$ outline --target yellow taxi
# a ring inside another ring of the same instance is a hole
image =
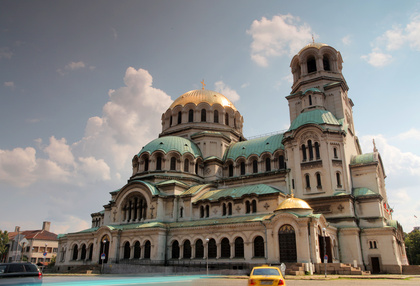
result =
[[[265,265],[262,266],[254,267],[251,272],[250,276],[248,280],[248,285],[251,286],[267,285],[274,286],[280,285],[285,286],[286,284],[284,279],[281,273],[281,270],[277,267]]]

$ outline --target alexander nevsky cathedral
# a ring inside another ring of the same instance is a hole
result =
[[[290,66],[294,78],[290,95],[286,96],[290,115],[290,127],[283,133],[247,140],[242,133],[244,119],[232,103],[222,94],[206,89],[192,90],[178,97],[161,117],[162,130],[158,138],[145,145],[132,159],[132,174],[127,183],[119,189],[110,192],[110,200],[101,211],[92,213],[92,228],[60,236],[57,266],[64,270],[83,265],[165,265],[202,263],[231,265],[233,269],[242,269],[243,265],[278,264],[311,266],[317,271],[326,261],[329,271],[339,271],[347,264],[372,273],[401,273],[402,266],[407,264],[402,226],[392,218],[393,211],[388,202],[385,184],[385,169],[379,153],[374,144],[371,152],[363,154],[356,134],[352,111],[354,103],[348,96],[348,86],[342,72],[342,58],[340,52],[325,44],[311,43],[303,48],[292,58]]]

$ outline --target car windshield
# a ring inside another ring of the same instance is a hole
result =
[[[258,269],[254,269],[253,275],[279,275],[279,271],[277,269],[271,268],[256,268]]]

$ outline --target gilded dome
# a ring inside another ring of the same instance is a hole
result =
[[[193,90],[183,94],[174,101],[169,108],[170,110],[179,105],[184,106],[189,103],[193,103],[197,105],[203,102],[207,103],[211,106],[215,104],[219,104],[224,107],[229,107],[236,111],[237,110],[230,100],[229,100],[223,95],[217,92],[204,89],[199,90]]]
[[[327,44],[322,43],[318,43],[312,42],[314,43],[311,43],[302,48],[298,53],[299,54],[300,54],[305,50],[309,48],[315,48],[320,49],[321,47],[328,46]]]
[[[296,209],[305,210],[312,210],[312,209],[308,204],[308,203],[301,199],[293,197],[292,197],[285,200],[277,207],[276,211],[283,210],[298,210]]]

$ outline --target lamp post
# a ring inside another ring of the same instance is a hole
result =
[[[104,240],[102,242],[103,244],[101,257],[102,263],[102,275],[104,272],[104,263],[106,258],[105,249],[106,243],[108,242],[106,238],[104,238]]]
[[[44,257],[44,263],[43,270],[45,270],[46,259],[47,251],[47,243],[45,243],[44,255],[43,253]]]
[[[209,250],[209,238],[206,238],[207,249],[206,262],[206,267],[207,277],[209,274],[208,262]]]
[[[324,251],[324,261],[325,275],[325,279],[327,276],[327,260],[328,260],[326,252],[326,228],[324,228],[322,229],[323,233],[323,237]]]

